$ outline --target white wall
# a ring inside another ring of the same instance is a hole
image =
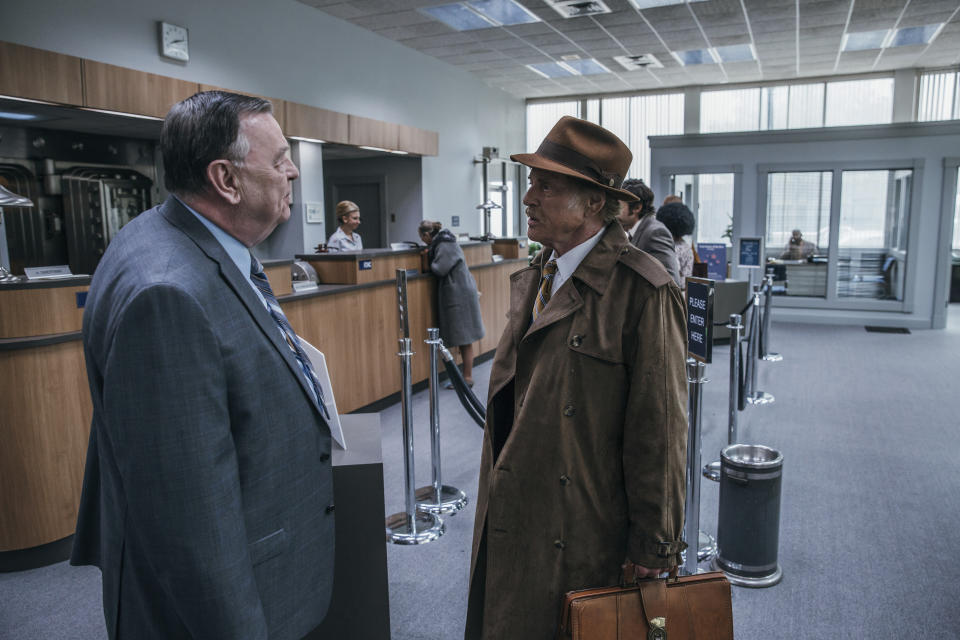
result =
[[[451,215],[461,214],[461,225],[472,233],[480,232],[480,217],[474,214],[476,194],[480,192],[480,170],[471,163],[483,146],[497,146],[508,153],[524,150],[524,101],[483,85],[477,77],[293,0],[235,0],[219,3],[208,0],[165,0],[161,2],[141,0],[31,0],[27,2],[5,2],[0,23],[0,40],[26,45],[182,79],[253,92],[351,114],[438,131],[440,156],[423,159],[423,211],[447,224]],[[186,65],[164,60],[158,54],[156,21],[172,22],[189,28],[191,61]]]
[[[669,174],[696,172],[696,168],[742,166],[740,207],[734,214],[734,237],[762,235],[766,204],[759,201],[759,169],[765,165],[809,164],[829,168],[831,164],[845,163],[917,160],[922,164],[922,181],[914,187],[919,189],[919,206],[911,209],[910,250],[907,284],[912,292],[912,307],[903,312],[777,308],[774,318],[812,322],[841,322],[922,328],[942,328],[945,317],[941,308],[948,281],[938,280],[938,271],[943,269],[943,254],[949,251],[950,238],[941,236],[941,219],[948,207],[943,207],[944,160],[958,155],[960,147],[960,123],[905,123],[901,124],[747,133],[705,134],[651,138],[651,173],[654,192],[667,193]],[[735,269],[732,275],[746,278]]]

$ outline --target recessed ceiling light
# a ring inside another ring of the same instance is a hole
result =
[[[628,0],[635,9],[640,10],[664,6],[679,5],[686,4],[688,0]],[[689,0],[690,3],[706,1],[704,0]]]
[[[563,66],[568,67],[581,75],[594,75],[598,74],[611,73],[609,69],[595,59],[578,59],[562,62]]]
[[[539,22],[540,18],[523,6],[513,0],[470,0],[469,5],[484,16],[500,24],[506,26]]]
[[[545,78],[556,78],[577,75],[572,69],[560,63],[554,62],[544,62],[546,63],[529,64],[525,66]]]
[[[716,47],[716,53],[722,62],[734,62],[751,61],[756,59],[755,51],[752,44],[740,44]]]
[[[704,64],[713,64],[717,63],[716,55],[711,49],[695,49],[697,50],[677,51],[670,52],[683,66],[690,66]]]
[[[889,45],[894,47],[898,46],[925,45],[932,41],[939,33],[944,26],[944,23],[902,28],[897,29]]]
[[[472,30],[486,28],[497,25],[463,3],[449,4],[419,9],[424,13],[458,31]]]
[[[841,48],[844,51],[858,51],[884,48],[891,33],[890,30],[876,30],[863,32],[845,33]]]
[[[545,3],[566,19],[595,15],[607,14],[611,13],[611,9],[607,6],[603,0],[544,0]]]

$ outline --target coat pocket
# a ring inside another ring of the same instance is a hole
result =
[[[284,529],[281,528],[265,536],[254,542],[249,544],[249,549],[252,565],[255,566],[267,560],[282,554],[285,550],[287,545],[287,535]]]

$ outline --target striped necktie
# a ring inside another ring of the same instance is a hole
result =
[[[537,298],[532,313],[532,321],[535,321],[550,300],[553,281],[555,275],[558,269],[556,260],[550,260],[543,266],[541,283]]]
[[[286,342],[293,352],[295,357],[314,393],[317,404],[324,418],[329,422],[330,416],[325,404],[320,385],[310,361],[301,347],[299,339],[286,318],[271,288],[262,266],[256,258],[251,254],[251,273],[250,277],[253,283],[264,297],[270,314],[281,330]]]

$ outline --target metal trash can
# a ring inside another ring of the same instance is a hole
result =
[[[757,445],[735,444],[724,448],[721,453],[721,468],[717,541],[718,550],[713,563],[715,568],[724,572],[732,584],[756,588],[773,586],[781,580],[782,572],[778,564],[779,524],[783,457],[780,452],[769,447]]]

